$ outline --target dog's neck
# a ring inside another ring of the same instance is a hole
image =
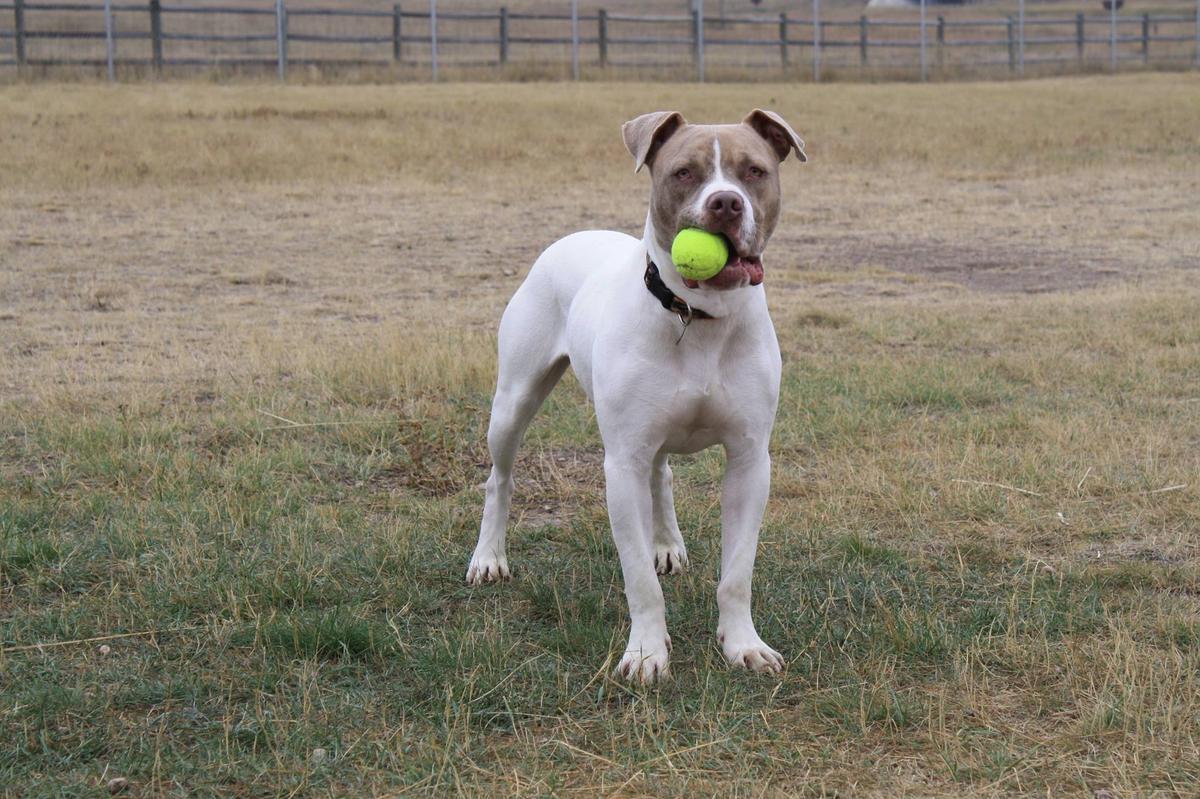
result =
[[[659,268],[659,274],[664,284],[676,295],[693,307],[701,309],[716,319],[735,316],[740,313],[749,300],[762,290],[762,286],[745,286],[734,289],[693,289],[688,287],[676,270],[669,253],[659,245],[652,217],[648,212],[644,230],[643,244],[649,257]]]

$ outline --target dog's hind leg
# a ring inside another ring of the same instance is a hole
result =
[[[674,506],[672,483],[672,472],[667,461],[667,454],[660,454],[654,461],[651,477],[651,490],[653,505],[653,516],[656,572],[661,575],[679,573],[686,568],[688,561],[685,545],[679,529]]]
[[[555,337],[547,334],[543,326],[531,323],[543,310],[533,306],[533,297],[516,297],[505,314],[501,324],[499,340],[500,359],[497,386],[492,405],[487,439],[493,467],[486,485],[486,497],[478,542],[470,562],[466,577],[468,584],[480,584],[510,578],[505,547],[506,532],[513,488],[512,470],[519,445],[532,418],[568,366],[568,358],[556,349]]]

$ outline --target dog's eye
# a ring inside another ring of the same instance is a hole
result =
[[[761,168],[757,166],[750,166],[748,170],[749,176],[753,179],[759,179],[765,176],[766,172]]]
[[[681,168],[674,173],[675,178],[681,181],[685,181],[691,178],[691,171],[687,168]]]

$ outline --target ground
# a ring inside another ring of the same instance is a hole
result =
[[[1200,186],[1200,84],[1194,74],[923,86],[448,85],[358,86],[14,84],[0,96],[0,647],[0,789],[9,795],[84,794],[120,775],[137,795],[439,793],[681,795],[1194,795],[1200,787],[1198,509]],[[496,319],[539,250],[558,236],[590,226],[640,233],[647,187],[619,143],[619,122],[646,110],[677,109],[696,121],[737,120],[756,105],[780,111],[807,140],[810,164],[784,163],[785,212],[766,256],[768,296],[784,352],[784,382],[755,596],[760,633],[790,661],[778,680],[727,671],[714,641],[720,453],[678,459],[676,495],[692,571],[666,580],[675,679],[661,689],[631,689],[610,677],[626,614],[602,500],[601,450],[589,408],[568,378],[533,425],[522,457],[509,553],[513,582],[477,590],[462,584],[481,507]]]

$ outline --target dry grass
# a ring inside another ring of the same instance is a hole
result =
[[[1183,75],[946,86],[514,86],[496,87],[14,86],[1,93],[0,176],[0,673],[0,784],[8,795],[79,794],[120,773],[143,795],[321,793],[951,796],[1054,795],[1193,796],[1199,787],[1197,461],[1200,355],[1195,279],[1200,259],[1197,80]],[[764,633],[792,662],[778,682],[727,673],[712,643],[717,455],[680,460],[679,510],[696,569],[668,586],[677,678],[663,690],[627,692],[601,666],[622,639],[620,583],[601,503],[598,435],[576,388],[561,386],[531,431],[519,478],[513,584],[478,592],[460,585],[479,510],[495,319],[539,249],[558,235],[589,226],[639,231],[645,190],[616,137],[619,122],[646,109],[676,107],[695,120],[735,119],[755,104],[779,109],[808,140],[811,164],[786,168],[787,209],[768,255],[768,288],[786,364],[757,594]],[[29,651],[7,648],[147,630],[156,634]]]
[[[59,381],[115,389],[130,380],[173,387],[182,373],[201,381],[253,360],[253,352],[358,340],[406,317],[438,318],[452,299],[466,323],[488,332],[533,257],[553,235],[587,226],[639,231],[644,180],[632,174],[615,132],[618,122],[642,109],[679,107],[695,120],[738,118],[752,102],[778,108],[809,140],[812,164],[785,170],[788,206],[773,252],[773,296],[793,304],[811,296],[956,294],[955,282],[1031,290],[1100,285],[1121,275],[1151,278],[1193,260],[1199,243],[1192,202],[1198,187],[1190,162],[1198,152],[1194,77],[1164,76],[942,87],[759,87],[750,99],[742,87],[606,86],[428,87],[97,86],[11,87],[1,94],[0,135],[20,145],[0,149],[0,169],[6,180],[0,256],[11,267],[0,274],[1,313],[15,334],[5,339],[5,388],[22,396]],[[554,203],[546,203],[546,180],[554,180]]]

